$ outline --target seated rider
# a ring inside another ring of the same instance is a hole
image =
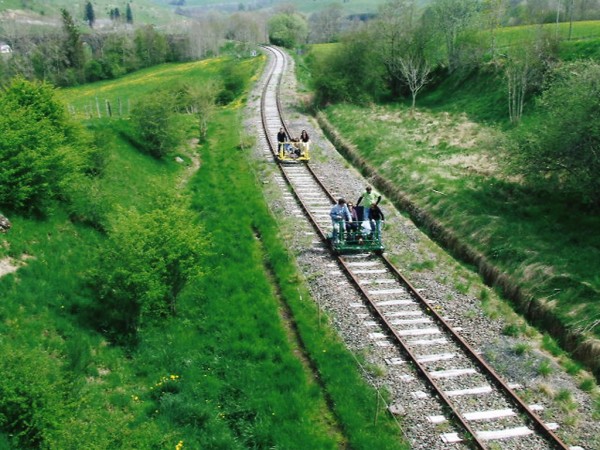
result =
[[[359,230],[359,224],[357,212],[353,204],[351,203],[347,203],[347,206],[350,213],[351,221],[346,223],[346,231],[349,232],[355,232]]]
[[[344,230],[344,221],[351,222],[352,218],[348,209],[344,198],[340,198],[337,203],[331,208],[330,215],[332,221],[333,231],[333,238],[334,242],[338,242],[340,234],[343,234]]]
[[[301,152],[300,147],[300,139],[296,138],[292,138],[291,140],[290,151],[293,155],[297,157],[300,156]]]

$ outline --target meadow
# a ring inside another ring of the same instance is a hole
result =
[[[3,252],[24,262],[18,272],[0,278],[0,350],[4,356],[0,361],[0,448],[99,449],[113,448],[162,449],[313,448],[404,449],[398,424],[385,414],[375,392],[364,381],[355,361],[309,297],[293,259],[285,248],[249,162],[239,148],[243,96],[219,110],[210,123],[207,142],[196,148],[193,144],[193,116],[186,119],[191,143],[161,161],[142,154],[122,139],[118,129],[128,126],[126,118],[86,117],[83,123],[90,129],[101,130],[108,141],[108,163],[97,198],[111,215],[118,206],[143,211],[155,208],[164,192],[173,189],[188,197],[205,235],[208,250],[201,261],[203,275],[190,281],[178,298],[176,315],[140,325],[137,345],[115,346],[100,329],[93,327],[94,297],[85,280],[107,238],[103,232],[73,221],[58,207],[46,218],[10,216],[14,226],[2,239]],[[173,82],[201,83],[220,71],[222,59],[205,62],[163,66],[114,81],[59,92],[66,104],[78,107],[102,98],[149,95]],[[244,61],[248,82],[262,69],[263,57]],[[284,320],[283,310],[293,312],[293,325]],[[199,161],[199,170],[191,176],[193,161]],[[174,156],[182,156],[185,163],[176,163]]]

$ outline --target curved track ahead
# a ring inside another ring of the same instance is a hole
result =
[[[410,362],[427,385],[430,392],[440,403],[440,410],[446,413],[427,417],[431,423],[449,423],[451,431],[440,434],[440,439],[449,444],[461,442],[471,448],[488,449],[492,441],[495,448],[505,448],[542,449],[579,449],[566,446],[553,431],[558,425],[543,423],[535,411],[542,407],[525,404],[515,392],[518,386],[509,386],[491,368],[459,335],[460,329],[453,329],[391,263],[385,255],[362,254],[337,256],[332,256],[346,276],[347,282],[360,293],[364,301],[351,305],[367,326],[373,327],[370,337],[387,350],[389,357],[386,361],[390,370],[400,370],[403,365]],[[329,211],[336,198],[326,187],[326,180],[320,181],[308,164],[279,164],[282,175],[306,217],[324,242],[331,225]],[[272,139],[283,126],[290,135],[284,120],[279,98],[280,79],[287,67],[287,57],[277,47],[264,47],[270,55],[269,71],[261,99],[262,134],[265,156],[275,161],[276,146]],[[423,392],[414,392],[415,399],[429,394]]]

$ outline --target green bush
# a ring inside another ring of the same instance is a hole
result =
[[[269,41],[275,45],[292,49],[299,45],[305,44],[308,33],[308,26],[305,19],[301,15],[294,13],[281,13],[270,18],[268,24]]]
[[[116,340],[126,342],[135,337],[142,320],[150,321],[176,313],[176,298],[189,279],[200,275],[199,259],[206,247],[207,236],[184,204],[178,205],[175,199],[165,200],[159,208],[143,214],[134,210],[121,212],[115,219],[109,233],[109,241],[99,252],[98,260],[90,274],[90,281],[97,298],[97,315],[98,325]]]
[[[0,96],[0,186],[0,204],[15,210],[42,211],[47,209],[53,200],[62,198],[68,186],[84,172],[89,152],[84,133],[68,118],[64,106],[56,99],[53,88],[46,84],[32,83],[22,79],[15,79],[12,83]]]
[[[142,97],[136,104],[131,114],[131,119],[135,127],[137,140],[141,143],[143,150],[149,154],[157,158],[161,158],[174,151],[178,145],[182,142],[183,136],[176,111],[175,99],[169,91],[160,91],[149,95]]]
[[[247,77],[242,67],[234,62],[227,63],[221,71],[220,75],[223,87],[217,98],[217,102],[222,105],[226,105],[234,100],[244,92],[246,80]]]
[[[63,387],[63,377],[55,359],[40,350],[27,349],[10,346],[0,345],[0,372],[2,376],[0,380],[0,430],[9,436],[15,448],[39,448],[44,441],[46,434],[51,432],[57,425],[60,420],[61,412],[59,406],[62,402],[62,396],[66,394]]]
[[[600,159],[598,153],[600,146],[600,64],[590,61],[582,61],[563,65],[555,71],[539,102],[538,113],[527,122],[518,132],[517,139],[519,151],[514,153],[514,162],[519,171],[525,174],[533,184],[544,186],[551,190],[559,190],[573,196],[582,204],[600,206]]]

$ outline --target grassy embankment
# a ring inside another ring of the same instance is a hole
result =
[[[375,393],[363,383],[355,363],[333,331],[323,325],[316,308],[300,281],[294,262],[286,252],[253,173],[238,147],[240,123],[239,103],[219,111],[210,126],[208,142],[199,149],[201,166],[187,186],[210,248],[203,261],[205,276],[190,282],[178,300],[177,315],[141,329],[137,348],[114,347],[92,326],[87,313],[93,297],[84,285],[85,276],[107,236],[71,221],[59,210],[43,220],[12,216],[13,228],[2,237],[4,252],[16,258],[29,255],[17,273],[0,278],[0,351],[3,356],[0,362],[0,448],[104,449],[109,448],[168,449],[303,448],[402,448],[397,425],[381,411]],[[189,168],[170,159],[159,162],[134,150],[113,131],[114,120],[93,118],[86,123],[114,134],[108,168],[100,187],[105,203],[151,210],[164,188],[176,187]],[[217,73],[221,60],[152,68],[119,80],[62,91],[62,98],[73,108],[83,111],[83,106],[128,97],[134,99],[176,82],[200,83]],[[302,343],[319,374],[318,382],[307,365],[294,355],[301,351],[292,331],[297,328]],[[287,327],[280,312],[284,304],[294,313],[294,327]],[[260,68],[260,58],[244,62],[249,77]],[[190,135],[194,128],[190,117]],[[193,160],[186,156],[186,166]]]
[[[600,285],[600,216],[596,213],[585,213],[557,196],[545,196],[526,188],[514,178],[506,176],[496,138],[509,131],[505,82],[501,75],[481,71],[467,78],[451,77],[421,95],[417,101],[417,111],[412,115],[405,104],[379,105],[365,108],[346,105],[332,105],[324,111],[326,117],[374,171],[389,182],[400,196],[450,233],[461,245],[453,247],[471,262],[477,261],[484,276],[496,275],[504,278],[503,286],[506,292],[524,300],[516,307],[543,329],[550,330],[558,340],[566,337],[565,329],[589,336],[588,345],[579,356],[593,364],[594,355],[599,355]],[[582,41],[562,42],[560,51],[566,60],[598,54],[598,38]],[[600,22],[574,24],[574,35],[600,34]],[[519,41],[526,28],[501,30],[503,42]],[[534,101],[526,106],[523,127],[535,119]],[[561,353],[549,338],[547,347],[556,353]],[[596,376],[600,375],[600,367],[596,365]],[[423,214],[416,214],[415,219],[423,218]],[[482,260],[488,269],[482,270]]]

